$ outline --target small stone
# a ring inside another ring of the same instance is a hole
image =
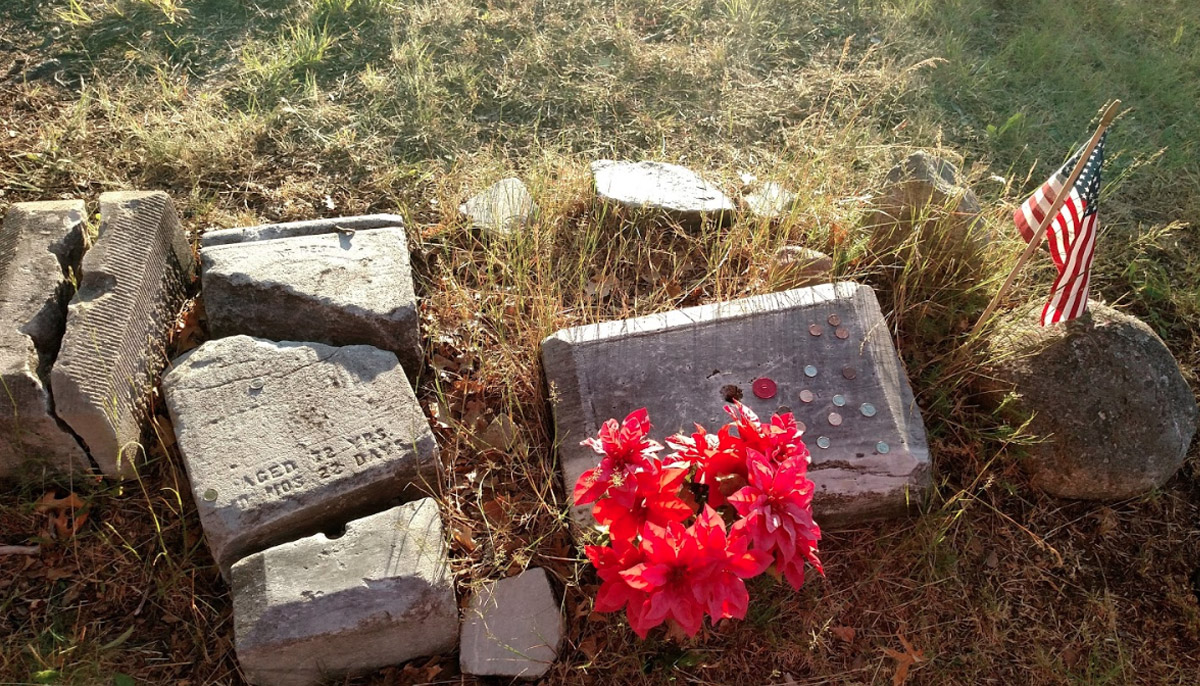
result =
[[[437,482],[437,449],[430,427],[394,354],[367,346],[332,347],[314,343],[280,343],[240,336],[209,341],[177,359],[161,384],[209,546],[220,568],[226,573],[235,560],[266,547],[318,531],[355,513],[384,506],[397,497],[413,498]],[[247,387],[262,380],[260,391]]]
[[[83,227],[86,212],[83,201],[53,201],[10,205],[0,231],[0,408],[0,474],[0,478],[22,475],[40,479],[44,470],[61,473],[86,472],[90,464],[82,448],[55,415],[50,392],[50,375],[65,329],[68,302],[75,291],[71,279],[78,274],[84,247]]]
[[[886,178],[884,192],[877,201],[868,221],[871,229],[869,248],[877,254],[889,252],[904,244],[915,229],[943,223],[949,231],[930,231],[919,236],[922,242],[949,240],[940,247],[978,249],[990,238],[981,219],[981,207],[974,193],[959,177],[957,168],[950,162],[924,152],[916,152],[892,169]]]
[[[418,316],[406,235],[401,226],[296,236],[209,246],[201,249],[203,290],[210,331],[215,338],[242,334],[274,340],[303,340],[338,346],[363,344],[395,352],[410,375],[415,377],[423,365]]]
[[[798,246],[785,246],[777,251],[767,266],[766,278],[772,291],[777,291],[832,282],[833,262],[831,257],[818,251]]]
[[[57,415],[80,438],[101,470],[110,477],[132,478],[143,453],[140,443],[151,392],[166,361],[166,344],[194,277],[193,252],[180,224],[170,197],[162,192],[119,192],[100,195],[101,225],[96,243],[81,261],[79,289],[71,301],[61,349],[51,373],[52,394]]]
[[[330,677],[352,676],[419,657],[443,654],[452,650],[458,637],[458,614],[442,521],[435,500],[426,498],[347,523],[343,535],[332,539],[321,533],[256,553],[232,565],[232,585],[235,649],[246,679],[257,686],[315,686]]]
[[[460,206],[460,212],[471,221],[473,228],[496,235],[509,236],[527,224],[537,211],[537,206],[528,190],[522,181],[516,178],[506,178],[495,183]]]
[[[1039,325],[1040,307],[1028,317],[1006,321],[988,343],[994,362],[979,376],[986,404],[1012,412],[1009,421],[1015,425],[1030,417],[1028,432],[1047,440],[1028,444],[1022,463],[1036,488],[1063,498],[1111,501],[1135,497],[1164,484],[1182,465],[1197,427],[1197,401],[1170,351],[1146,323],[1100,303],[1090,301],[1084,315],[1070,322],[1043,327]],[[1012,402],[1003,402],[1013,392]]]
[[[768,181],[761,184],[757,192],[744,196],[743,201],[749,211],[760,218],[767,219],[778,219],[787,215],[795,204],[796,196],[778,183]]]
[[[332,233],[349,234],[374,229],[394,227],[404,227],[404,220],[401,216],[393,214],[376,214],[345,217],[331,218],[207,231],[200,236],[201,248],[238,243],[247,243],[274,239],[316,235]]]
[[[733,203],[720,189],[704,180],[693,171],[681,166],[651,161],[625,162],[600,160],[590,164],[597,194],[601,201],[616,204],[630,209],[658,211],[678,220],[695,223],[710,215],[723,222],[731,218],[736,209]]]
[[[460,645],[460,668],[465,673],[480,676],[494,676],[535,679],[544,675],[555,661],[564,630],[564,619],[544,569],[534,567],[514,577],[484,584],[472,598],[464,616]]]

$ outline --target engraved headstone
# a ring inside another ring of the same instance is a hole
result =
[[[366,229],[391,215],[382,215],[365,222],[325,220],[325,224],[281,225],[275,229],[255,227],[244,235],[263,239],[232,241],[233,235],[225,237],[226,242],[201,248],[202,282],[210,333],[216,338],[241,334],[276,340],[303,340],[335,345],[370,345],[396,353],[409,374],[415,376],[422,364],[418,314],[405,232],[400,224]],[[307,233],[324,227],[323,233]]]
[[[194,258],[169,197],[164,192],[119,192],[100,195],[101,224],[96,242],[83,259],[78,291],[71,301],[61,351],[51,373],[52,393],[57,414],[81,440],[102,471],[111,477],[130,478],[135,475],[148,399],[157,377],[166,362],[166,343],[194,274]]]
[[[900,513],[919,501],[931,484],[930,461],[922,420],[872,289],[845,281],[635,318],[562,330],[542,343],[543,364],[550,388],[561,462],[568,491],[584,470],[596,465],[598,455],[578,442],[594,434],[607,418],[623,419],[631,410],[647,407],[658,440],[699,423],[714,431],[729,420],[723,410],[727,397],[738,397],[765,421],[781,407],[788,407],[806,427],[804,438],[813,456],[809,474],[816,486],[813,512],[821,525],[833,527]],[[580,524],[591,523],[588,507],[575,509]]]
[[[437,484],[437,450],[431,429],[394,354],[368,346],[332,347],[315,343],[275,342],[243,336],[211,340],[177,359],[163,380],[163,390],[209,546],[220,568],[226,573],[235,560],[271,545],[316,532],[361,513],[427,492]]]
[[[559,645],[564,633],[564,619],[544,569],[534,567],[514,577],[486,583],[476,592],[464,614],[460,647],[460,667],[464,673],[481,676],[497,676],[536,679],[544,675],[556,659]]]
[[[246,679],[257,686],[313,686],[330,677],[353,675],[411,659],[452,651],[458,637],[458,613],[442,524],[436,501],[427,498],[347,523],[344,534],[334,539],[321,533],[250,555],[233,566],[232,579],[235,649]]]
[[[591,164],[597,196],[604,202],[616,204],[630,209],[657,211],[681,221],[696,222],[707,216],[722,219],[731,217],[736,208],[733,202],[718,188],[705,180],[688,168],[672,164],[648,161],[633,162],[598,160]]]
[[[28,469],[31,474],[47,469],[59,472],[83,471],[89,468],[89,460],[80,445],[55,416],[49,386],[51,369],[59,350],[67,316],[67,305],[74,291],[72,279],[77,274],[84,249],[84,229],[85,206],[81,200],[12,204],[0,229],[0,478],[12,477]]]

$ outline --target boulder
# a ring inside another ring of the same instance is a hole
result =
[[[194,278],[194,255],[168,195],[162,192],[119,192],[100,195],[101,224],[96,242],[83,258],[78,291],[72,298],[61,349],[51,372],[51,384],[56,413],[82,441],[101,470],[110,477],[131,478],[136,475],[137,464],[144,452],[140,444],[151,395],[166,361],[166,345]]]
[[[64,473],[88,470],[90,463],[81,446],[55,415],[50,390],[50,373],[59,350],[66,323],[68,303],[75,290],[72,280],[77,276],[84,249],[84,222],[86,211],[82,200],[18,203],[9,208],[0,232],[0,394],[0,475],[0,479],[26,473],[39,476],[46,470]]]
[[[506,178],[495,183],[460,206],[460,212],[470,220],[472,227],[483,232],[501,236],[511,235],[528,223],[537,211],[537,206],[528,190],[522,181],[516,178]]]
[[[601,160],[591,163],[591,168],[597,194],[601,201],[634,210],[656,212],[681,222],[696,223],[707,217],[713,217],[720,221],[728,220],[736,210],[734,203],[718,188],[703,179],[690,169],[677,165],[650,161],[630,162]]]
[[[458,638],[458,612],[442,523],[435,500],[427,498],[347,523],[341,536],[317,534],[251,555],[232,566],[232,588],[235,650],[246,679],[257,686],[314,686],[330,678],[359,674],[412,659],[452,651]]]
[[[947,239],[973,251],[985,244],[988,237],[981,220],[981,207],[973,191],[960,179],[957,168],[950,162],[924,152],[916,152],[892,169],[887,176],[883,190],[868,221],[871,232],[869,247],[877,253],[893,250],[905,242],[914,230],[928,229],[921,237],[922,242]],[[937,235],[943,232],[953,234],[949,236]],[[942,232],[934,232],[933,228],[941,228]]]
[[[1134,317],[1092,300],[1082,317],[1063,324],[1040,327],[1037,312],[1017,320],[1011,320],[989,341],[993,362],[981,376],[985,402],[997,409],[1010,392],[1016,396],[1003,406],[1015,424],[1032,416],[1028,430],[1046,441],[1028,446],[1023,462],[1035,487],[1062,498],[1112,501],[1137,496],[1164,484],[1181,466],[1197,426],[1197,402],[1171,353],[1149,326]]]
[[[544,569],[534,567],[514,577],[484,584],[473,596],[464,615],[460,645],[460,667],[464,673],[480,676],[494,676],[528,679],[537,679],[544,675],[556,659],[559,645],[564,634],[564,619]]]

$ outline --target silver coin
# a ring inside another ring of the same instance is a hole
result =
[[[872,404],[868,403],[863,403],[860,407],[860,411],[863,416],[868,417],[872,417],[876,415],[877,410]]]
[[[832,403],[836,406],[841,407],[846,404],[845,396],[838,394],[832,397]]]
[[[212,502],[216,500],[218,496],[218,492],[214,489],[210,488],[203,493],[203,499],[208,502]]]
[[[830,438],[823,436],[819,436],[816,442],[817,446],[823,449],[828,449],[831,443]]]
[[[812,365],[808,365],[804,368],[804,372],[807,377],[814,377],[817,375],[818,371],[816,367]]]
[[[876,448],[877,452],[881,454],[887,454],[890,450],[890,446],[885,442],[881,441],[877,443]]]
[[[265,385],[265,380],[260,377],[254,379],[250,381],[249,387],[253,390],[261,390]]]

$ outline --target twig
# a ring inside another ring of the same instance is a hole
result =
[[[13,545],[0,545],[0,556],[5,555],[40,555],[40,545],[27,546]]]

